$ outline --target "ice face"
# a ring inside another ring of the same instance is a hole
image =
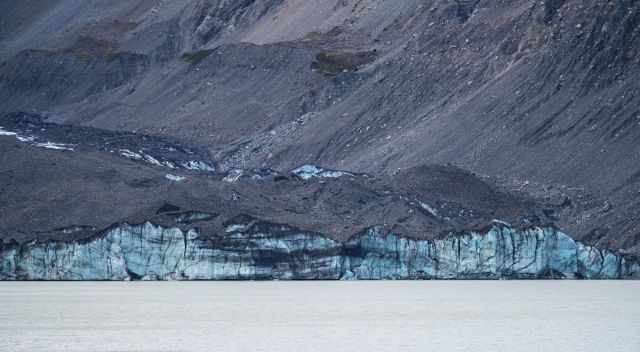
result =
[[[383,233],[379,227],[373,227],[343,243],[338,242],[320,234],[295,230],[284,226],[266,229],[253,227],[254,222],[228,224],[226,235],[211,242],[202,238],[196,230],[183,231],[177,228],[165,228],[148,222],[140,225],[121,224],[90,240],[63,242],[36,242],[0,246],[0,279],[47,280],[226,280],[271,279],[343,279],[347,280],[414,279],[584,278],[589,279],[617,279],[639,274],[640,265],[610,251],[598,249],[575,241],[562,232],[552,228],[516,229],[497,225],[484,233],[472,231],[452,234],[444,238],[435,240],[420,240],[403,237],[392,233]]]

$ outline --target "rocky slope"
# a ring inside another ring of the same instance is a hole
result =
[[[438,166],[417,168],[384,178],[306,165],[284,173],[271,170],[235,170],[219,174],[207,169],[183,168],[119,153],[118,138],[108,138],[110,132],[84,128],[67,130],[72,139],[77,133],[90,133],[95,144],[39,142],[42,135],[61,138],[57,131],[30,115],[31,129],[15,128],[1,139],[2,225],[3,240],[0,244],[0,278],[6,280],[105,280],[360,279],[418,279],[581,278],[596,279],[637,277],[640,270],[637,259],[631,255],[576,241],[552,225],[563,206],[540,203],[526,195],[507,194],[459,168]],[[144,151],[154,154],[165,141],[149,139]],[[130,143],[129,138],[122,138],[122,143]]]
[[[209,214],[210,220],[178,224],[183,234],[195,230],[200,239],[226,235],[224,224],[239,215],[315,233],[335,242],[340,264],[337,277],[347,276],[348,239],[379,226],[379,233],[430,242],[451,234],[483,233],[498,220],[517,233],[530,228],[568,233],[574,242],[632,260],[640,254],[640,103],[640,3],[632,0],[459,1],[455,0],[251,0],[125,1],[75,0],[27,1],[0,3],[0,238],[30,255],[29,243],[85,241],[103,235],[108,228],[150,222],[169,231],[177,224],[162,207],[187,214]],[[569,259],[580,269],[547,267],[568,277],[592,277],[585,260]],[[489,277],[508,276],[503,264],[496,264]],[[541,275],[548,261],[534,271],[514,275]]]

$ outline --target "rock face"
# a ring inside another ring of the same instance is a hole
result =
[[[554,278],[617,279],[629,277],[640,272],[640,265],[612,252],[587,246],[552,228],[517,229],[504,226],[495,226],[484,232],[465,232],[434,240],[416,240],[389,233],[383,233],[379,227],[372,227],[343,243],[317,233],[302,231],[286,226],[245,219],[227,225],[225,236],[205,238],[194,229],[165,228],[148,222],[140,225],[120,224],[91,239],[67,242],[56,241],[6,244],[0,247],[0,279],[9,280],[257,280],[277,279],[296,280],[321,279],[327,280],[348,279],[483,279]]]

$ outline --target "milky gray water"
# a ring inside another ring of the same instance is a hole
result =
[[[542,351],[619,352],[640,351],[640,281],[421,281],[417,282],[228,282],[102,283],[96,282],[0,283],[0,351],[324,351],[510,351],[519,352]]]

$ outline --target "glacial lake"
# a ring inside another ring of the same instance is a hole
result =
[[[41,282],[0,282],[0,351],[14,352],[21,351],[154,351],[414,351],[525,352],[540,351],[621,352],[640,351],[640,281],[422,281],[344,282]]]

